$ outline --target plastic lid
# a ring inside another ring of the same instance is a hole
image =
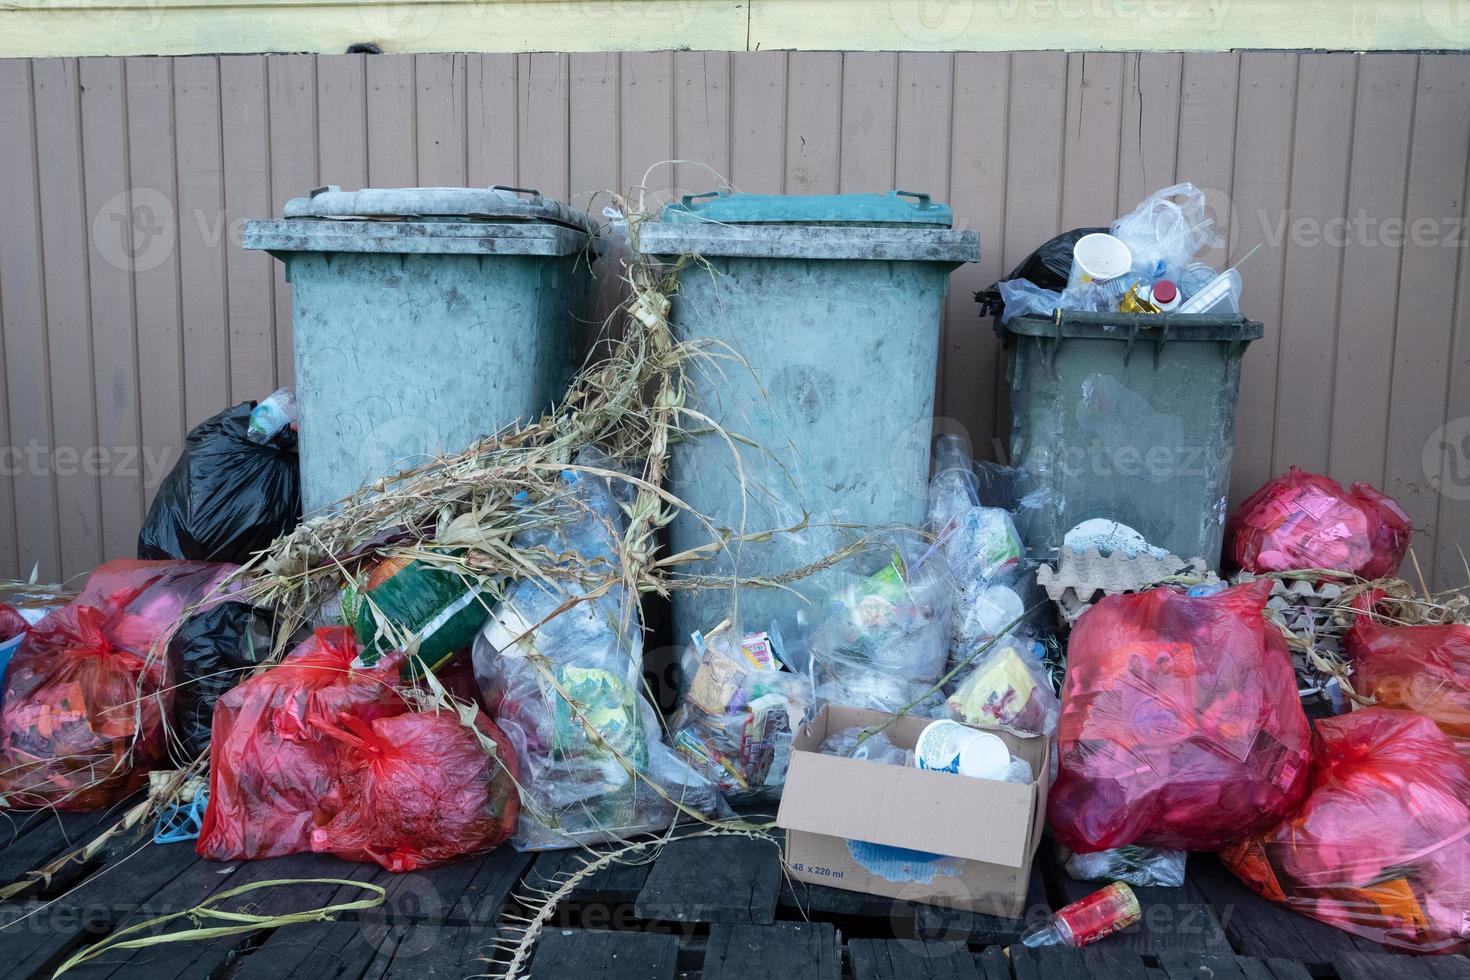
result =
[[[591,233],[596,228],[586,215],[557,201],[547,199],[537,190],[496,185],[488,188],[441,187],[405,188],[366,188],[355,191],[344,191],[338,186],[317,187],[308,197],[291,199],[285,206],[283,217],[350,220],[542,221],[556,223]]]
[[[1156,303],[1165,304],[1171,304],[1178,296],[1178,291],[1176,285],[1168,279],[1160,279],[1153,285],[1151,293],[1152,298]]]
[[[928,194],[895,190],[884,194],[864,193],[829,195],[773,195],[712,192],[684,196],[680,203],[667,205],[661,212],[660,221],[680,223],[763,224],[910,225],[949,227],[953,224],[950,206],[933,202]]]

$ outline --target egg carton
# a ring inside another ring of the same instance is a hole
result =
[[[1173,555],[1158,557],[1146,554],[1131,556],[1119,553],[1104,555],[1096,548],[1080,552],[1064,547],[1059,550],[1056,568],[1044,564],[1037,569],[1037,581],[1057,607],[1065,625],[1070,626],[1101,597],[1143,591],[1169,579],[1184,578],[1195,584],[1216,584],[1220,581],[1201,558],[1183,559]]]

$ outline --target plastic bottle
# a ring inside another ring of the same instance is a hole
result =
[[[1160,311],[1166,313],[1176,311],[1183,302],[1178,288],[1174,282],[1168,279],[1161,279],[1154,283],[1147,295],[1148,301]]]
[[[292,389],[284,387],[277,390],[255,406],[250,415],[247,432],[248,439],[258,444],[267,443],[286,427],[295,423],[297,416],[297,407]]]
[[[1126,883],[1116,882],[1057,911],[1050,921],[1028,931],[1022,938],[1022,943],[1028,947],[1059,945],[1083,947],[1130,926],[1141,919],[1141,908],[1131,888]]]

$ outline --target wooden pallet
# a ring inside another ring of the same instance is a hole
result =
[[[1144,921],[1092,948],[1028,950],[1015,943],[1027,925],[1097,886],[1070,880],[1044,852],[1035,864],[1025,916],[1015,920],[958,912],[786,881],[775,846],[742,836],[675,840],[639,864],[614,864],[581,878],[548,920],[530,954],[529,975],[540,980],[983,980],[1326,980],[1470,980],[1470,958],[1394,956],[1375,944],[1294,914],[1254,896],[1210,856],[1195,855],[1184,887],[1139,889]],[[63,960],[116,929],[195,906],[208,897],[256,880],[334,878],[375,883],[388,889],[384,906],[330,921],[254,931],[221,939],[109,952],[68,973],[76,978],[300,978],[306,980],[463,977],[485,973],[502,911],[526,912],[518,896],[557,885],[584,865],[586,851],[519,854],[508,848],[448,867],[401,875],[319,854],[222,864],[199,859],[190,844],[156,845],[133,841],[112,845],[90,865],[79,865],[0,908],[0,959],[7,977],[48,977]],[[0,851],[0,884],[68,850],[106,822],[97,815],[38,815],[19,819]],[[306,884],[254,892],[235,903],[266,914],[293,911],[360,899],[362,891],[345,885]]]

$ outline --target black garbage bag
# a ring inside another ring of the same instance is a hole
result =
[[[1107,227],[1075,228],[1047,240],[1014,268],[1002,281],[1024,279],[1041,288],[1060,292],[1066,288],[1070,273],[1075,243],[1086,234],[1109,232]],[[998,314],[1003,307],[996,284],[975,294],[976,301],[981,305],[981,315]]]
[[[174,723],[170,747],[180,760],[192,758],[207,750],[210,742],[214,704],[221,696],[247,678],[250,669],[271,650],[271,625],[269,615],[245,603],[223,602],[195,615],[181,625],[169,642],[169,652],[176,680],[173,715]]]
[[[139,559],[203,560],[242,563],[300,522],[302,503],[295,433],[288,427],[264,444],[253,443],[246,435],[253,400],[225,410],[195,427],[188,435],[184,454],[161,484],[139,535]]]

